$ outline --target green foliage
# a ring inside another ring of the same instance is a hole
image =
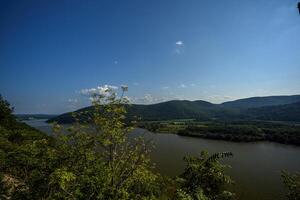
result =
[[[0,124],[4,124],[5,122],[11,118],[12,118],[12,115],[13,109],[8,102],[9,101],[4,100],[2,96],[0,94]]]
[[[232,156],[232,153],[228,152],[214,154],[210,156],[207,152],[202,151],[199,157],[185,157],[186,167],[183,174],[179,177],[178,181],[180,185],[181,190],[177,191],[179,195],[179,199],[201,199],[226,200],[232,199],[234,195],[225,188],[230,184],[232,184],[232,180],[229,176],[225,175],[225,170],[227,166],[220,164],[219,159]],[[180,196],[186,196],[183,198]]]
[[[153,167],[149,154],[152,148],[152,144],[140,137],[129,140],[128,136],[132,130],[134,122],[125,123],[127,99],[122,96],[118,97],[110,88],[104,92],[109,95],[93,95],[94,113],[91,117],[93,123],[88,125],[76,123],[67,129],[57,124],[53,126],[55,133],[53,137],[48,136],[17,121],[12,117],[8,127],[6,123],[0,124],[0,199],[7,199],[106,199],[146,199],[199,199],[203,200],[218,199],[228,199],[232,195],[224,189],[225,185],[230,182],[230,178],[224,175],[225,167],[218,162],[219,158],[231,155],[227,153],[209,156],[203,152],[200,158],[186,158],[187,168],[177,181],[153,172]]]
[[[293,174],[286,171],[282,171],[282,179],[285,186],[287,190],[287,195],[286,195],[289,200],[299,200],[300,198],[300,173],[298,172],[296,172]]]

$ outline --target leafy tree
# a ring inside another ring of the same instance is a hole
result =
[[[228,200],[233,198],[234,194],[228,191],[227,191],[226,187],[230,184],[232,184],[232,180],[229,176],[225,175],[226,166],[221,164],[219,161],[219,159],[226,157],[232,156],[232,153],[228,152],[221,153],[217,153],[210,156],[206,151],[202,151],[199,157],[185,157],[184,159],[187,164],[185,169],[183,173],[179,178],[180,190],[178,190],[178,199],[191,199],[204,200],[208,199],[215,200]]]
[[[122,88],[122,95],[118,98],[114,89],[109,87],[103,88],[102,94],[92,94],[93,102],[95,109],[92,127],[78,124],[68,129],[68,135],[63,132],[57,136],[56,155],[53,157],[59,157],[59,163],[62,159],[64,163],[52,173],[50,183],[51,192],[50,196],[57,198],[65,198],[86,199],[88,194],[88,199],[132,199],[157,198],[161,190],[158,182],[159,176],[151,171],[152,167],[149,157],[150,148],[142,138],[136,138],[129,142],[128,135],[134,128],[125,123],[125,118],[126,110],[123,105],[129,102],[123,95],[127,90],[127,86]],[[56,128],[61,128],[57,124]]]
[[[286,195],[289,200],[299,200],[300,198],[300,173],[298,172],[296,172],[293,174],[286,171],[282,171],[282,179],[284,184],[287,189],[287,195]]]
[[[10,105],[8,101],[4,99],[3,98],[0,94],[0,125],[4,126],[8,126],[10,121],[14,119],[13,114],[12,116],[13,109]]]

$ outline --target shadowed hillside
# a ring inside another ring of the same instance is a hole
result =
[[[300,121],[299,103],[294,102],[300,102],[300,95],[295,95],[293,96],[280,96],[260,97],[256,97],[227,102],[220,104],[213,104],[209,102],[199,100],[197,101],[177,100],[160,103],[149,105],[139,105],[135,104],[126,106],[128,119],[131,120],[138,118],[144,121],[156,121],[160,120],[181,119],[210,120],[264,120],[293,121]],[[69,123],[73,123],[77,119],[82,122],[89,122],[92,116],[93,107],[91,106],[72,112],[63,114],[48,120],[48,122]]]

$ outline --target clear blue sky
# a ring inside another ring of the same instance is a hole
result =
[[[16,113],[60,113],[88,105],[88,99],[79,94],[80,90],[106,84],[115,85],[126,84],[130,87],[128,95],[138,102],[150,103],[172,99],[199,99],[217,102],[246,97],[255,96],[300,94],[300,16],[296,8],[297,0],[149,0],[115,0],[97,1],[61,0],[30,1],[0,0],[0,93],[15,106]]]

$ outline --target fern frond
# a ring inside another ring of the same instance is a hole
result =
[[[233,153],[231,152],[218,152],[220,153],[216,153],[212,155],[208,158],[206,159],[205,163],[209,163],[214,162],[222,158],[225,158],[233,156]]]

